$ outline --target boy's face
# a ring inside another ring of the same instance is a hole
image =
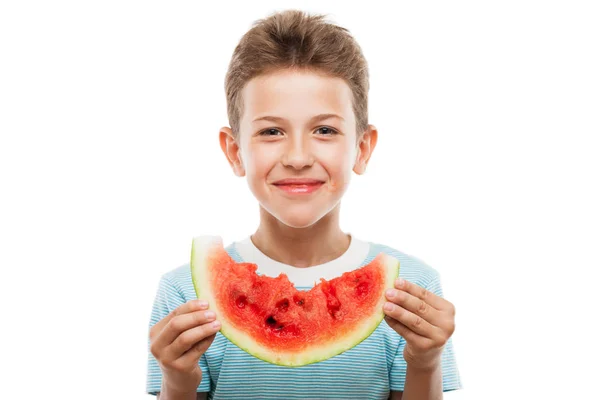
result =
[[[309,72],[285,70],[252,79],[243,90],[244,110],[240,123],[240,136],[235,141],[230,128],[222,128],[220,134],[221,146],[236,174],[247,178],[250,189],[263,208],[280,221],[290,227],[301,228],[313,225],[337,206],[348,186],[352,171],[362,175],[377,139],[377,132],[372,125],[358,143],[352,104],[352,93],[349,87],[342,79],[329,77]],[[322,114],[334,114],[340,117],[315,118]],[[275,120],[259,119],[267,116],[279,118]]]

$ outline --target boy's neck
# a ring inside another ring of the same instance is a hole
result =
[[[261,207],[260,224],[257,230],[251,237],[252,242],[260,251],[273,260],[289,265],[300,268],[318,265],[331,261],[339,257],[350,247],[350,236],[344,233],[339,226],[339,203],[338,206],[314,225],[306,228],[292,228],[283,224]]]

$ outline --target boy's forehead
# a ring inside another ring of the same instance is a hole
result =
[[[351,90],[344,80],[340,78],[326,76],[312,72],[297,72],[285,71],[259,76],[248,82],[243,91],[244,107],[244,123],[255,124],[261,123],[252,121],[265,115],[281,117],[290,120],[306,120],[323,113],[337,114],[347,123],[353,123],[352,94]]]

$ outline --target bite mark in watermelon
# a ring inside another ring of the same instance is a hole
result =
[[[274,277],[256,275],[257,265],[249,263],[236,263],[225,250],[220,236],[200,236],[194,238],[192,243],[191,268],[192,278],[197,297],[207,301],[221,323],[221,333],[233,343],[253,356],[273,364],[288,366],[301,366],[325,360],[352,348],[364,340],[374,331],[384,318],[382,307],[385,301],[384,293],[386,288],[392,288],[399,271],[399,260],[382,252],[369,264],[328,281],[323,279],[309,291],[298,291],[284,273]]]

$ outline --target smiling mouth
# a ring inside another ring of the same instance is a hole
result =
[[[279,189],[287,193],[292,194],[307,194],[312,193],[319,189],[325,182],[313,180],[284,180],[273,183],[273,185]]]

